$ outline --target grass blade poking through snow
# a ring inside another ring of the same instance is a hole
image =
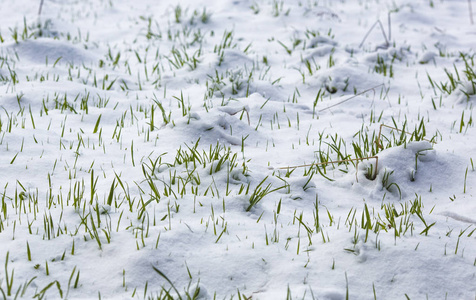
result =
[[[108,196],[107,205],[111,206],[113,200],[115,185],[115,178],[114,178],[112,183],[111,186],[110,191]]]
[[[167,276],[158,269],[153,266],[152,267],[154,270],[156,272],[168,282],[177,294],[178,299],[182,300],[182,297],[181,297],[179,292],[174,285]],[[170,299],[173,299],[171,296]]]
[[[282,186],[274,189],[271,189],[271,184],[269,184],[264,188],[263,189],[263,185],[268,177],[267,175],[257,186],[250,197],[249,202],[250,203],[246,210],[247,211],[249,211],[259,202],[267,195],[280,189],[284,188],[286,186]]]
[[[98,131],[101,118],[102,114],[100,114],[97,120],[94,128],[93,133],[97,133]]]
[[[292,169],[304,167],[316,167],[319,172],[321,171],[318,167],[318,166],[331,164],[335,164],[349,162],[358,162],[364,160],[374,159],[376,160],[375,169],[375,173],[372,169],[370,172],[369,179],[373,180],[377,177],[378,163],[378,156],[372,156],[368,157],[358,158],[353,159],[349,159],[334,161],[330,161],[317,163],[294,166],[282,167],[276,168],[279,169]],[[321,173],[322,176],[331,181],[335,181],[334,180],[327,177],[323,174]]]

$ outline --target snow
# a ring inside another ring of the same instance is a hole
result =
[[[4,0],[0,14],[0,261],[0,294],[3,298],[136,299],[192,298],[199,299],[429,299],[474,299],[476,293],[476,204],[474,200],[476,145],[472,113],[475,100],[474,27],[470,22],[468,1],[359,0],[321,1],[293,0],[133,1],[45,1],[38,17],[38,1]]]

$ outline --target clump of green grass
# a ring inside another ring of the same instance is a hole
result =
[[[268,178],[268,176],[266,176],[255,188],[250,196],[249,201],[249,205],[246,209],[246,211],[249,211],[267,195],[281,189],[286,187],[284,184],[283,186],[276,188],[272,189],[272,184],[270,183],[264,187],[265,182]]]

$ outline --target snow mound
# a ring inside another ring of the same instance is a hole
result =
[[[67,42],[49,38],[41,38],[43,39],[27,40],[9,47],[11,49],[17,52],[20,58],[38,64],[43,64],[47,61],[52,64],[57,60],[61,58],[61,61],[73,64],[82,64],[80,63],[90,64],[99,60],[99,56],[96,55],[79,46],[73,45]]]
[[[430,190],[440,187],[445,186],[451,174],[451,168],[448,164],[448,159],[437,154],[431,143],[427,141],[421,141],[417,142],[411,142],[407,144],[383,150],[379,155],[378,174],[376,180],[376,189],[382,191],[387,191],[394,196],[402,199],[420,192],[421,189]]]

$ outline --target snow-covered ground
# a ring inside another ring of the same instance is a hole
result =
[[[476,29],[467,0],[285,0],[197,0],[169,1],[141,0],[45,0],[39,17],[39,0],[2,0],[0,18],[0,298],[201,299],[474,299],[476,295],[476,134],[472,116],[476,95],[475,53]]]

